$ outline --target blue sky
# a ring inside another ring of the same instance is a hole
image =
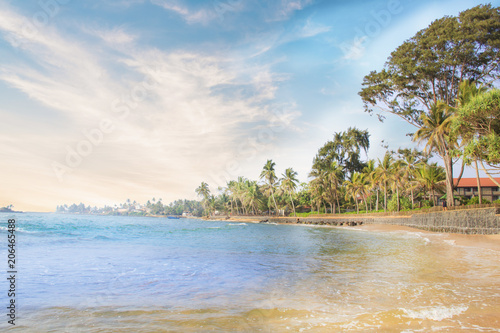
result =
[[[275,1],[218,0],[210,1],[140,0],[96,1],[43,0],[39,1],[0,1],[0,94],[2,175],[0,205],[12,204],[20,210],[52,211],[59,204],[77,202],[99,205],[123,202],[128,198],[144,202],[154,196],[166,202],[179,198],[195,198],[194,189],[204,180],[215,190],[227,180],[243,176],[256,180],[267,159],[275,160],[278,175],[291,166],[298,172],[300,180],[305,182],[315,153],[333,134],[353,126],[369,130],[371,137],[370,159],[383,156],[382,139],[392,149],[415,146],[406,135],[414,129],[403,121],[391,116],[383,123],[363,112],[362,103],[358,95],[363,76],[374,70],[380,70],[392,50],[443,15],[452,15],[481,3],[477,1],[410,1],[406,0],[360,1],[281,0]]]

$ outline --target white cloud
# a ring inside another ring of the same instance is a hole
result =
[[[66,120],[67,128],[48,137],[35,133],[23,136],[25,145],[37,148],[37,156],[14,141],[11,148],[20,150],[25,156],[19,155],[19,161],[29,157],[30,163],[20,163],[10,186],[16,183],[39,182],[65,193],[65,197],[84,199],[92,189],[100,189],[102,197],[121,199],[126,191],[136,188],[139,201],[166,191],[173,197],[163,196],[165,201],[174,199],[181,193],[189,193],[209,173],[224,169],[228,160],[234,159],[243,141],[249,138],[259,138],[259,124],[272,127],[273,110],[261,102],[273,100],[277,82],[285,78],[273,74],[265,67],[235,65],[231,59],[182,51],[170,52],[136,47],[132,36],[119,28],[106,31],[94,30],[108,48],[96,44],[91,46],[48,28],[43,28],[34,36],[25,36],[20,51],[24,56],[6,61],[1,65],[0,79],[23,92],[42,105],[58,112]],[[85,133],[98,128],[102,119],[111,119],[115,129],[103,137],[100,143],[93,146],[90,152],[72,172],[64,175],[65,182],[61,185],[51,167],[53,161],[66,165],[67,148],[76,150],[83,141],[89,141]],[[15,35],[22,27],[23,17],[11,10],[0,10],[0,32]],[[293,128],[293,121],[298,116],[295,110],[283,113],[282,128]],[[215,93],[219,87],[229,87],[230,91],[225,93]],[[248,92],[243,95],[237,93],[240,88]]]
[[[136,36],[126,32],[123,28],[103,29],[99,29],[93,28],[95,29],[86,29],[90,34],[98,37],[107,43],[107,44],[112,45],[129,44],[135,41]]]
[[[329,32],[331,29],[331,27],[315,23],[310,20],[307,20],[306,25],[303,27],[300,35],[304,38],[312,37],[323,33]]]
[[[159,6],[167,10],[172,11],[182,16],[185,21],[190,24],[199,23],[206,24],[216,18],[217,18],[217,14],[215,10],[211,8],[204,8],[197,10],[191,10],[186,7],[182,2],[175,0],[151,0],[152,4]]]

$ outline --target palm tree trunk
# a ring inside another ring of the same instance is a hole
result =
[[[479,204],[482,204],[482,195],[480,179],[479,175],[479,171],[477,159],[476,157],[474,161],[475,163],[476,174],[477,186],[478,190]]]
[[[385,180],[384,185],[384,212],[388,211],[387,210],[387,183]]]
[[[482,160],[480,161],[482,169],[490,179],[493,182],[498,186],[500,187],[500,183],[494,178],[492,176],[485,167],[483,162]]]
[[[275,211],[276,209],[275,213],[278,214],[278,210],[277,205],[275,200],[273,191],[272,186],[271,189],[271,196],[272,196],[275,207]],[[273,185],[269,185],[271,186]]]
[[[446,189],[447,199],[446,197],[448,207],[454,206],[453,182],[453,163],[451,158],[449,154],[449,152],[446,152],[443,157],[444,165],[445,163],[446,181]]]
[[[378,211],[379,209],[379,190],[377,186],[376,193],[376,206],[375,210]]]
[[[399,188],[400,187],[396,186],[397,198],[397,209],[398,213],[400,211],[400,207],[399,194]]]
[[[295,217],[296,215],[295,209],[292,197],[291,192],[289,192],[290,198],[291,201],[294,214]]]
[[[414,208],[414,195],[413,188],[411,188],[411,195],[412,207],[412,211]],[[410,185],[411,187],[411,184]]]

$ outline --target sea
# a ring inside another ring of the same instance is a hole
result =
[[[0,283],[0,332],[407,332],[500,332],[500,252],[481,248],[458,245],[443,235],[412,231],[367,231],[353,227],[333,228],[183,219],[174,220],[163,218],[24,213],[11,215],[1,214],[0,254],[3,279]],[[9,323],[10,288],[8,260],[8,218],[16,219],[15,268],[15,325]]]

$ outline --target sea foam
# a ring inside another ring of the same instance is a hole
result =
[[[401,309],[407,317],[414,319],[428,319],[438,321],[445,319],[451,318],[454,316],[459,315],[467,311],[468,307],[461,305],[459,306],[454,306],[448,307],[444,306],[430,307],[422,308],[417,310]]]

